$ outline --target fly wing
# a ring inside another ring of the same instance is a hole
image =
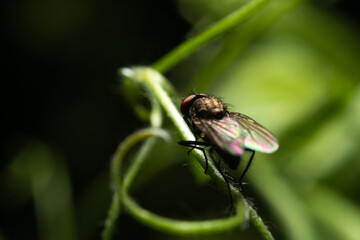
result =
[[[241,129],[241,131],[244,135],[244,146],[249,149],[266,153],[270,153],[274,152],[278,149],[279,145],[277,140],[275,136],[269,131],[264,127],[251,118],[243,114],[237,113],[230,113],[230,117],[236,119]]]
[[[221,119],[200,119],[202,127],[202,132],[204,132],[209,140],[216,146],[228,154],[235,156],[241,156],[244,152],[244,142],[245,136],[242,132],[238,122],[234,119],[230,117],[225,117]]]

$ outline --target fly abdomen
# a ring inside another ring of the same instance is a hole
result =
[[[234,170],[237,169],[238,165],[239,165],[240,159],[242,157],[238,156],[232,155],[226,153],[222,151],[218,151],[218,152],[222,158],[230,168],[230,169]]]

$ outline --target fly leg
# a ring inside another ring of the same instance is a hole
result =
[[[178,144],[184,146],[191,147],[191,148],[188,153],[189,153],[194,149],[200,150],[203,154],[205,158],[206,162],[206,164],[204,173],[206,174],[208,169],[208,159],[205,150],[205,148],[209,146],[209,144],[205,142],[195,141],[184,141],[180,140],[179,142],[178,140]]]
[[[234,209],[234,207],[232,195],[229,182],[222,170],[221,167],[221,159],[219,158],[218,162],[216,162],[213,153],[213,148],[211,148],[209,152],[210,156],[213,160],[214,163],[217,169],[223,178],[227,186],[228,193],[229,195],[230,209],[229,213],[230,215],[234,215],[235,214]]]
[[[240,187],[240,191],[244,196],[244,190],[243,186],[242,181],[250,166],[254,157],[255,153],[255,151],[254,150],[246,149],[246,151],[248,151],[252,153],[250,158],[244,170],[241,175],[239,181]]]

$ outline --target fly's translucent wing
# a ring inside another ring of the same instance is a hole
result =
[[[228,116],[221,119],[200,119],[201,123],[200,131],[205,133],[207,138],[216,146],[227,153],[234,156],[241,156],[244,152],[244,148],[245,148],[244,144],[245,136],[241,130],[239,123],[234,119]]]
[[[273,134],[261,125],[251,118],[243,114],[237,113],[230,113],[230,117],[238,122],[241,130],[240,130],[244,136],[244,144],[246,148],[266,153],[270,153],[274,152],[278,149],[279,145],[277,140]]]

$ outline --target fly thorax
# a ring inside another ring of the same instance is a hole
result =
[[[189,111],[191,116],[192,114],[192,117],[207,118],[214,118],[219,119],[225,116],[226,112],[222,103],[217,98],[211,97],[204,97],[196,100],[191,107],[190,111]]]

